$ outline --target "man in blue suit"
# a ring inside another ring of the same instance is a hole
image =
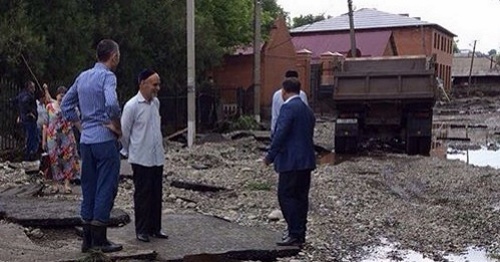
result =
[[[305,240],[308,206],[308,199],[311,177],[311,171],[315,169],[316,165],[313,141],[313,135],[315,122],[315,118],[312,111],[300,98],[300,83],[297,78],[288,78],[283,82],[282,95],[285,102],[281,108],[270,148],[263,162],[267,165],[274,163],[274,170],[279,173],[278,198],[281,210],[288,226],[288,234],[276,245],[283,246],[302,246]]]

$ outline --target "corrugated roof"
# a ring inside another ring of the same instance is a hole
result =
[[[474,57],[472,72],[472,76],[500,76],[500,66],[494,62],[492,63],[488,57]],[[452,77],[464,77],[469,76],[472,57],[454,57],[452,65]]]
[[[348,53],[350,49],[350,37],[349,33],[341,33],[337,34],[309,35],[298,35],[293,37],[292,40],[296,50],[307,49],[311,51],[313,58],[318,58],[322,53],[331,52]],[[387,45],[390,43],[391,31],[377,31],[375,32],[360,32],[356,33],[356,39],[357,47],[361,52],[362,56],[383,56]]]
[[[393,14],[384,12],[369,8],[362,8],[364,9],[357,10],[353,12],[354,16],[354,29],[366,29],[389,28],[419,26],[433,26],[437,27],[442,31],[451,35],[455,36],[454,34],[439,25],[420,20],[419,18],[410,17],[406,15]],[[348,14],[343,14],[343,15],[320,21],[310,24],[291,29],[290,31],[293,35],[301,33],[328,31],[342,31],[349,30],[349,18]]]

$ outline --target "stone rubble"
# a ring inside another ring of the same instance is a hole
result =
[[[360,261],[371,249],[381,244],[381,237],[400,244],[396,248],[415,250],[436,261],[445,261],[444,254],[464,252],[469,246],[483,247],[494,254],[500,252],[500,208],[500,171],[489,167],[473,167],[457,160],[451,161],[439,156],[424,157],[380,152],[374,152],[323,164],[313,172],[308,223],[307,245],[297,256],[277,259],[280,261]],[[191,150],[176,142],[165,141],[166,153],[163,214],[194,212],[216,216],[241,225],[266,228],[279,232],[286,228],[277,201],[277,175],[272,168],[264,166],[261,160],[264,155],[262,149],[266,144],[250,136],[216,143],[197,144]],[[486,113],[470,115],[436,116],[434,121],[469,121],[473,123],[485,123],[495,131],[500,125],[500,113],[487,102],[485,107],[490,110]],[[26,173],[21,169],[11,168],[4,162],[0,167],[0,189],[27,183],[43,183],[43,179]],[[133,184],[131,178],[122,178],[115,205],[133,216]],[[333,125],[331,119],[319,120],[315,132],[315,143],[333,148]],[[174,180],[193,182],[228,189],[215,192],[201,192],[171,187],[170,183]],[[40,235],[36,230],[28,229],[26,233],[35,238]],[[43,197],[79,198],[79,196],[56,195]],[[479,112],[478,106],[474,104],[475,112]],[[458,103],[454,108],[460,108],[463,104]]]

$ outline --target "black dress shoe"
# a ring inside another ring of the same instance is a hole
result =
[[[159,231],[155,233],[150,234],[151,237],[164,239],[168,239],[168,235],[164,233],[164,232],[160,230],[161,231]]]
[[[149,236],[146,234],[137,234],[136,237],[139,241],[146,242],[150,242]]]
[[[305,242],[300,239],[292,236],[288,236],[280,242],[275,243],[279,246],[299,246],[299,247],[303,245],[304,243]]]

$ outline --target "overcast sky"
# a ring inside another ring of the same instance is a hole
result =
[[[457,35],[458,45],[460,49],[472,49],[474,40],[477,40],[476,50],[486,53],[491,49],[495,49],[500,52],[500,0],[475,0],[473,1],[465,0],[359,0],[352,0],[355,9],[368,8],[374,8],[380,11],[397,14],[407,13],[412,17],[421,17],[421,20],[440,25]],[[311,14],[316,15],[323,14],[333,16],[338,16],[348,12],[347,0],[277,0],[277,3],[292,17]]]

